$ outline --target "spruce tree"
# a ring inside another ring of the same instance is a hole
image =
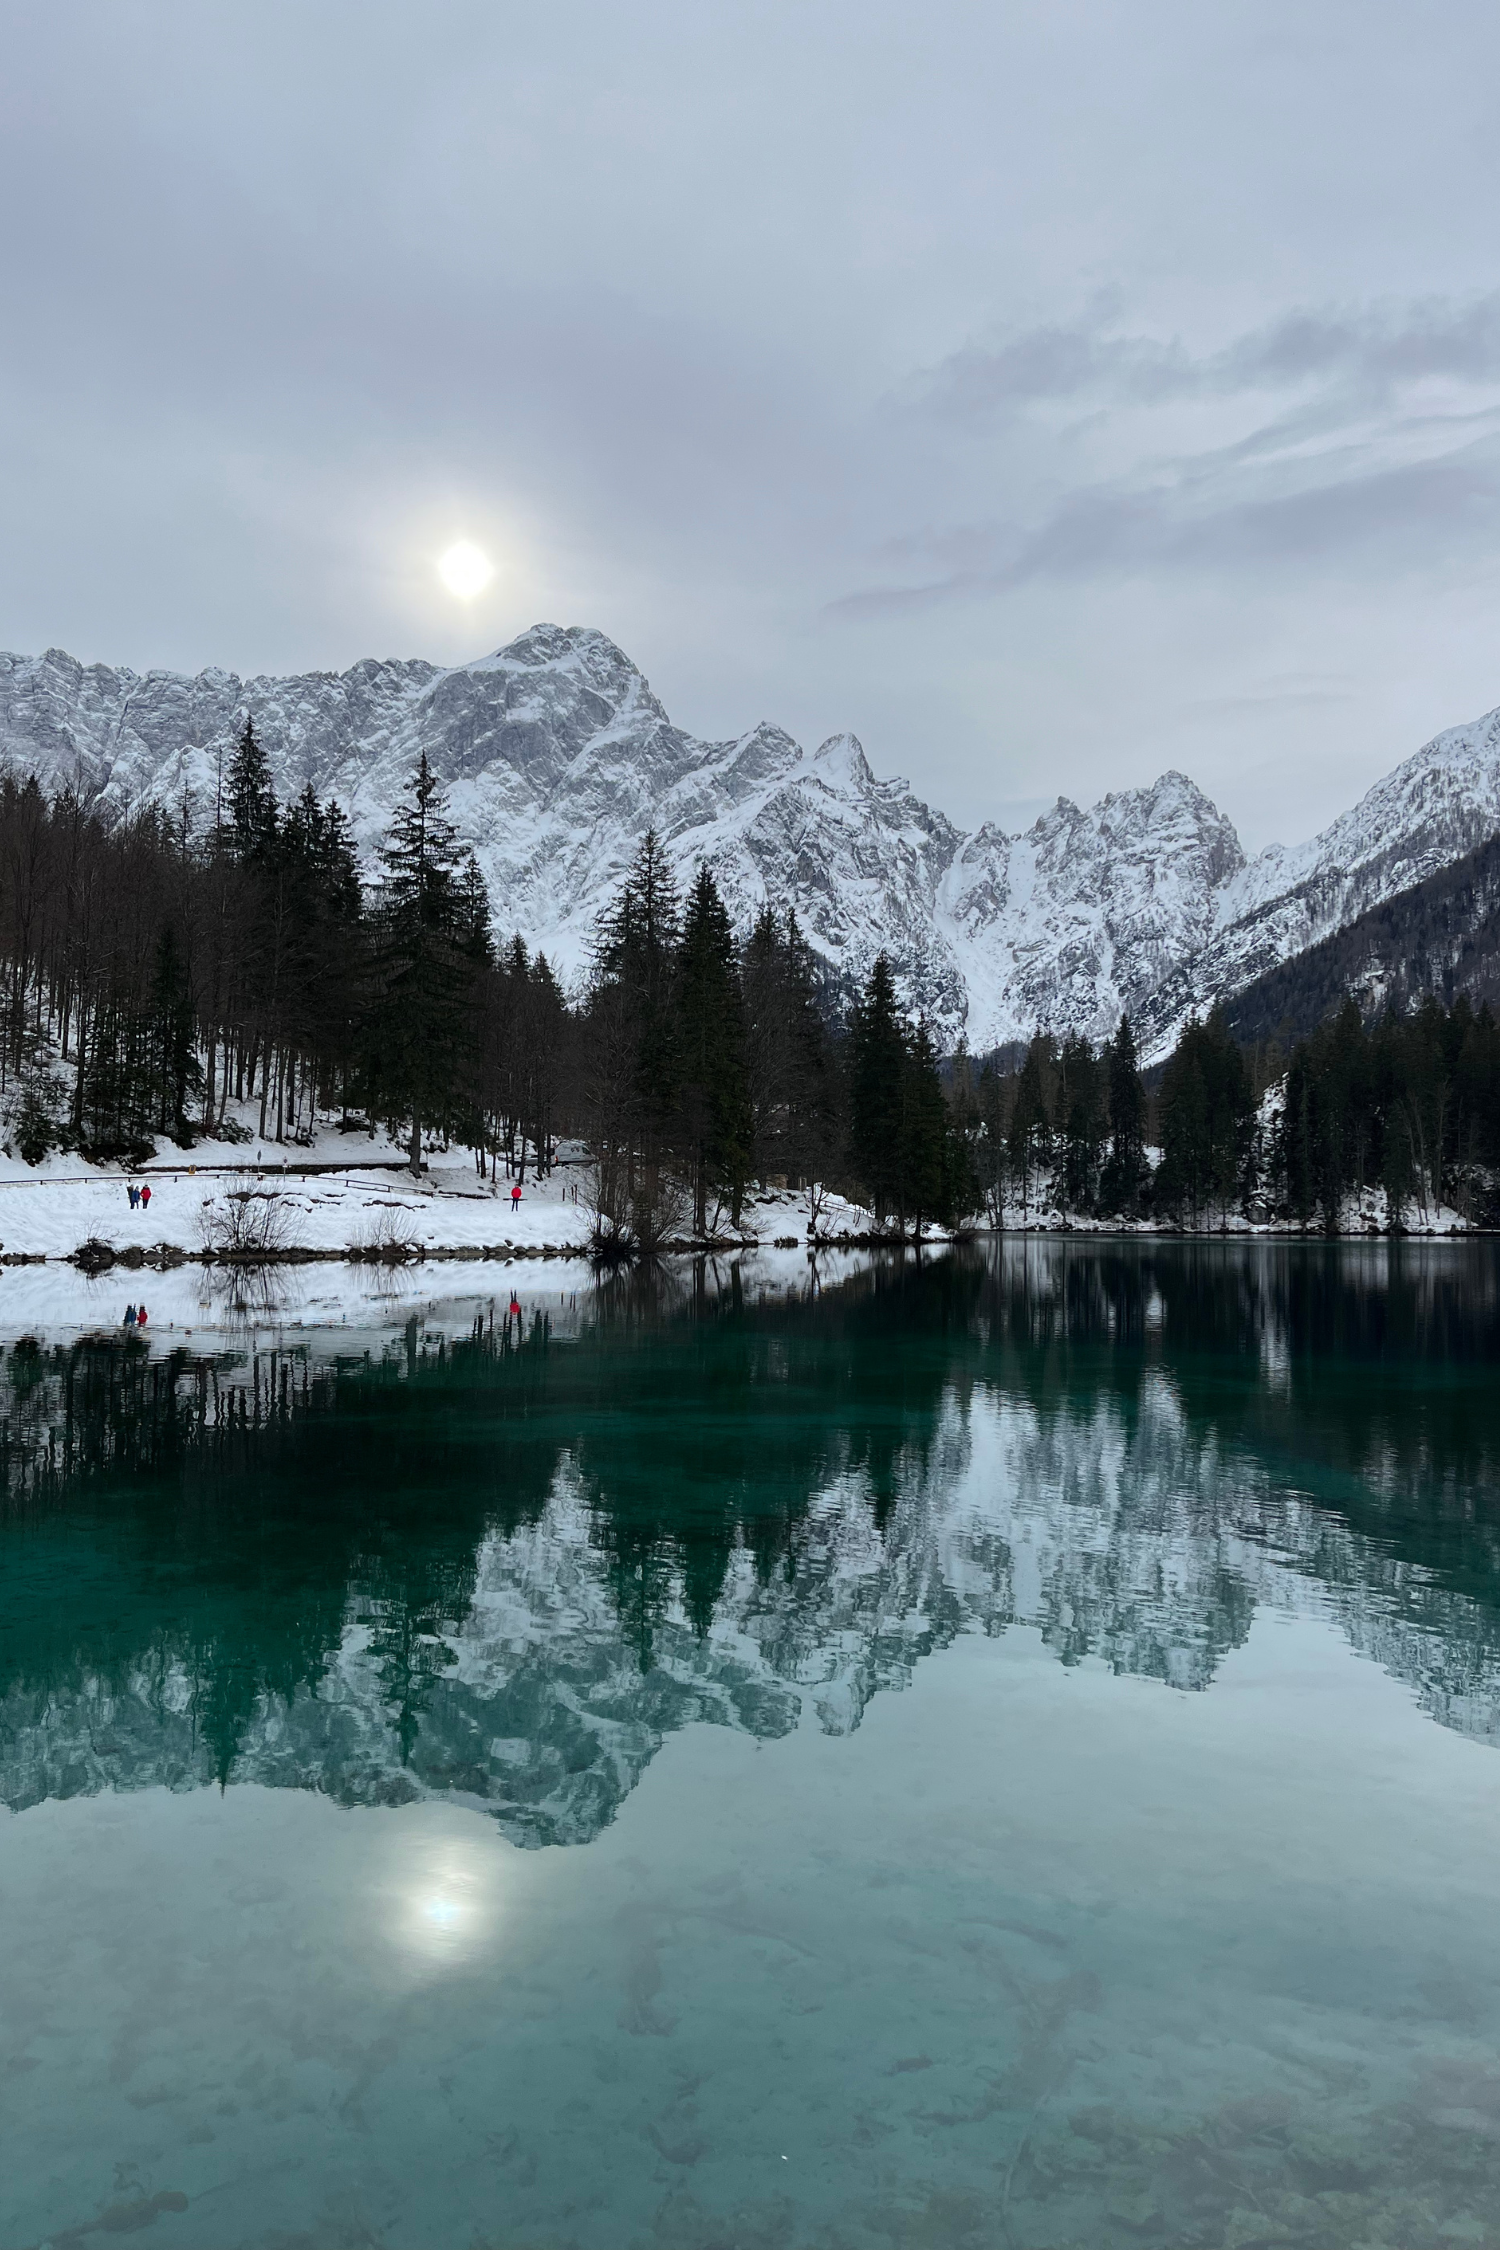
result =
[[[676,994],[680,906],[665,849],[653,830],[647,835],[615,900],[600,918],[590,1013],[598,1065],[592,1096],[601,1227],[611,1239],[632,1238],[638,1248],[654,1251],[668,1232],[671,1209],[668,1170],[677,1115],[680,1065]]]
[[[924,1022],[904,1034],[900,1087],[900,1120],[897,1137],[896,1199],[903,1227],[909,1215],[919,1241],[924,1220],[946,1220],[951,1178],[948,1117],[935,1050]]]
[[[975,1189],[993,1228],[1003,1226],[1008,1171],[1003,1082],[993,1056],[989,1056],[980,1069],[976,1091],[977,1123],[972,1152]]]
[[[423,754],[380,851],[384,874],[378,905],[377,969],[379,988],[369,1066],[385,1114],[408,1122],[411,1171],[420,1173],[422,1125],[447,1126],[460,1108],[467,1075],[473,971],[464,951],[465,929],[458,846],[445,795]]]
[[[1197,1219],[1216,1208],[1221,1216],[1245,1198],[1252,1147],[1254,1104],[1243,1056],[1217,1010],[1206,1022],[1188,1024],[1164,1070],[1160,1098],[1163,1162],[1153,1187],[1162,1209]]]
[[[901,1137],[906,1051],[904,1027],[897,1006],[893,972],[883,950],[875,959],[864,991],[850,1012],[848,1063],[851,1161],[868,1199],[878,1225],[883,1226],[889,1213],[899,1205],[901,1185]]]
[[[458,879],[457,917],[460,948],[466,958],[477,967],[488,967],[494,958],[490,903],[486,886],[474,851],[470,849],[464,857]]]
[[[737,1226],[749,1161],[750,1122],[745,1067],[743,1021],[732,923],[709,868],[700,865],[685,911],[678,958],[677,987],[681,1119],[694,1205],[694,1230],[700,1237],[706,1232],[709,1189],[729,1200],[733,1223]]]
[[[782,919],[768,905],[759,915],[743,952],[741,980],[752,1140],[752,1167],[762,1177],[780,1175],[796,1186],[821,1183],[835,1166],[840,1136],[837,1076],[811,951],[791,909]]]
[[[1145,1099],[1139,1071],[1136,1043],[1128,1015],[1123,1015],[1106,1053],[1107,1100],[1109,1123],[1109,1150],[1100,1180],[1099,1203],[1105,1212],[1131,1218],[1140,1215],[1151,1178],[1145,1140]]]
[[[168,922],[160,933],[147,1007],[150,1071],[155,1097],[155,1127],[185,1146],[192,1137],[187,1115],[188,1098],[203,1091],[203,1071],[197,1055],[196,1022],[188,971],[173,926]]]
[[[248,714],[228,771],[228,830],[231,847],[242,863],[264,863],[274,853],[278,831],[277,804],[268,761],[254,730],[252,720]]]
[[[1008,1155],[1011,1174],[1020,1185],[1023,1212],[1028,1209],[1038,1173],[1052,1161],[1053,1141],[1049,1081],[1053,1074],[1052,1059],[1053,1043],[1047,1035],[1039,1033],[1032,1039],[1017,1082],[1008,1138]]]
[[[1087,1039],[1074,1035],[1065,1040],[1060,1058],[1058,1107],[1060,1116],[1062,1191],[1065,1208],[1075,1212],[1090,1212],[1095,1206],[1107,1135],[1106,1071]]]

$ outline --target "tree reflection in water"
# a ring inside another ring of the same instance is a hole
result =
[[[697,1719],[780,1735],[808,1700],[835,1732],[957,1633],[1034,1623],[1057,1654],[1203,1689],[1262,1603],[1327,1606],[1355,1644],[1407,1681],[1434,1717],[1482,1737],[1500,1735],[1498,1265],[1491,1245],[1095,1244],[1029,1238],[919,1260],[874,1259],[828,1286],[767,1300],[751,1266],[688,1264],[618,1277],[593,1292],[576,1336],[478,1300],[464,1334],[413,1316],[380,1353],[340,1361],[337,1336],[203,1358],[105,1334],[49,1350],[19,1338],[4,1353],[0,1456],[0,1794],[14,1807],[90,1789],[253,1779],[373,1803],[449,1791],[484,1800],[517,1842],[582,1842],[608,1821],[666,1733]]]

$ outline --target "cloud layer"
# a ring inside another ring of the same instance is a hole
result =
[[[934,11],[834,0],[528,10],[476,0],[338,0],[227,11],[180,0],[81,0],[10,15],[0,94],[0,192],[8,218],[0,403],[0,643],[143,664],[293,669],[378,653],[475,654],[542,616],[601,624],[634,653],[684,724],[718,735],[770,715],[808,737],[854,726],[880,770],[906,770],[963,819],[1061,788],[1080,800],[1179,764],[1220,797],[1253,842],[1307,831],[1426,734],[1499,699],[1500,284],[1489,94],[1500,50],[1493,10],[1453,0],[1442,33],[1393,4],[1154,0],[946,1]],[[475,539],[500,565],[492,590],[464,611],[442,590],[433,562],[457,538]]]

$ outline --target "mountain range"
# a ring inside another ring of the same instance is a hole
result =
[[[1105,1036],[1128,1009],[1148,1060],[1168,1050],[1183,1022],[1477,848],[1500,830],[1500,711],[1435,737],[1308,843],[1246,855],[1232,823],[1186,775],[1173,771],[1083,809],[1064,797],[1019,835],[989,823],[966,833],[899,779],[877,780],[853,735],[835,735],[811,753],[767,721],[729,740],[700,741],[674,725],[638,668],[602,632],[540,624],[494,654],[461,666],[365,659],[345,672],[245,679],[217,669],[187,676],[84,665],[62,651],[0,656],[0,760],[123,817],[163,802],[211,824],[238,733],[251,715],[284,798],[312,786],[344,803],[363,851],[372,851],[421,751],[449,789],[454,819],[486,875],[498,931],[520,930],[569,979],[587,967],[597,916],[651,826],[665,839],[682,874],[707,861],[742,926],[765,904],[793,908],[828,970],[845,982],[861,977],[882,946],[943,1041],[981,1051],[1044,1029]]]

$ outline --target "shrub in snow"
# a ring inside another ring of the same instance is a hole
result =
[[[232,1192],[221,1201],[205,1203],[200,1226],[205,1247],[218,1256],[237,1257],[275,1256],[297,1246],[291,1216],[277,1192],[248,1190]]]

